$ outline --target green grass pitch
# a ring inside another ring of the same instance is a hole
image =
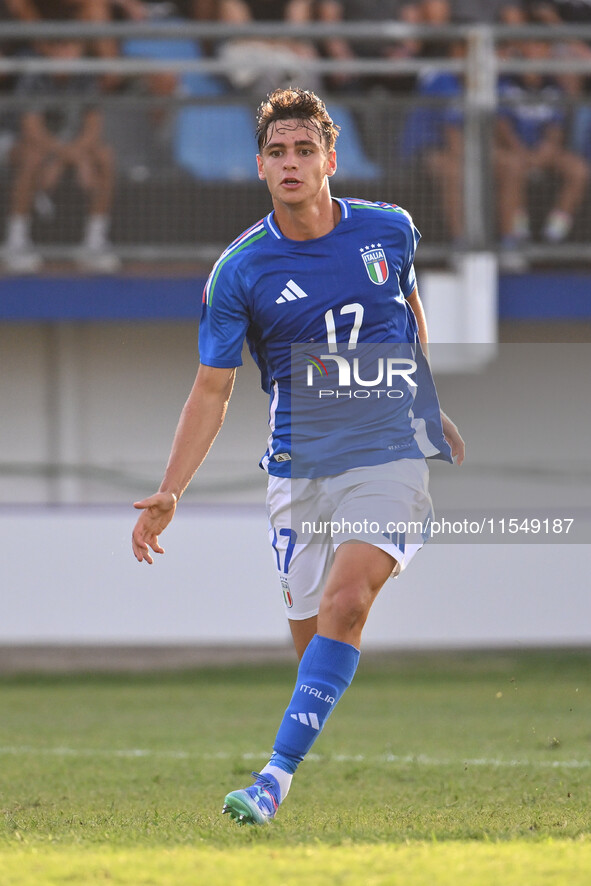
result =
[[[292,688],[295,666],[277,665],[138,675],[1,676],[0,680],[0,885],[5,886],[101,884],[139,886],[201,886],[265,884],[439,886],[588,886],[591,874],[591,725],[590,693],[591,651],[569,651],[421,654],[363,657],[355,682],[297,775],[290,794],[276,821],[263,828],[237,827],[220,814],[225,792],[250,783],[250,771],[263,765]]]

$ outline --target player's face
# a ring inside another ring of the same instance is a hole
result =
[[[320,133],[314,124],[307,121],[290,119],[278,121],[270,126],[265,144],[257,158],[259,179],[266,181],[273,200],[277,200],[285,204],[295,205],[313,202],[326,186],[326,178],[333,175],[336,170],[336,156],[335,151],[328,152],[322,142]]]

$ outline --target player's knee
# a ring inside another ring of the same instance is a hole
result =
[[[350,629],[364,624],[375,595],[371,588],[365,583],[352,582],[338,586],[335,590],[324,594],[321,606],[321,612],[333,622]]]

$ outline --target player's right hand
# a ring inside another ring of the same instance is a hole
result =
[[[137,521],[132,534],[132,546],[134,554],[138,562],[146,561],[149,565],[153,563],[153,559],[150,553],[150,547],[155,553],[163,554],[164,550],[160,545],[158,539],[159,534],[166,528],[173,518],[176,509],[177,501],[176,495],[171,492],[159,492],[140,501],[134,502],[134,507],[142,511]]]

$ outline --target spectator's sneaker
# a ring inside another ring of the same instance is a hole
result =
[[[529,215],[523,210],[518,210],[514,216],[512,228],[509,236],[513,237],[517,244],[521,244],[525,243],[531,239],[531,233]]]
[[[48,193],[44,191],[38,191],[35,196],[34,201],[34,207],[38,215],[45,220],[49,221],[55,217],[56,209],[54,202]]]
[[[101,249],[93,249],[82,246],[76,256],[76,262],[81,270],[97,273],[114,273],[119,270],[121,266],[121,262],[117,255],[107,246]]]
[[[222,813],[229,813],[232,820],[240,825],[247,824],[263,824],[274,818],[280,802],[280,789],[278,781],[271,775],[254,772],[252,774],[256,780],[254,784],[248,788],[234,791],[228,794],[225,798]]]
[[[16,274],[32,274],[39,271],[43,264],[43,258],[31,248],[16,249],[6,246],[1,249],[1,259],[5,268],[9,273]]]
[[[544,227],[543,234],[544,239],[550,243],[559,243],[565,240],[570,232],[573,220],[570,214],[560,210],[553,210],[549,214]]]
[[[510,235],[504,237],[501,241],[498,261],[500,270],[509,273],[522,273],[528,269],[528,263],[527,259],[520,250],[520,242],[514,237]]]

